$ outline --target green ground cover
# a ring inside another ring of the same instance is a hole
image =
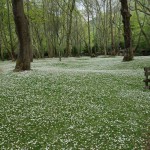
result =
[[[132,150],[130,149],[144,150],[146,146],[146,142],[150,139],[150,90],[144,90],[144,84],[142,81],[144,77],[143,67],[150,66],[150,57],[135,57],[135,60],[131,62],[121,62],[122,58],[121,57],[111,58],[94,58],[83,57],[79,58],[63,58],[61,63],[55,58],[51,59],[35,60],[32,64],[32,71],[28,71],[16,73],[12,72],[12,71],[16,63],[8,62],[0,62],[0,66],[1,70],[0,75],[0,148],[3,149],[52,149],[77,150],[75,149],[90,150]]]

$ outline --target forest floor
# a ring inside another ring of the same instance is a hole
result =
[[[75,150],[79,149],[86,150],[129,150],[133,149],[142,150],[146,149],[147,142],[150,138],[150,90],[145,90],[143,81],[144,77],[144,72],[143,68],[146,66],[150,66],[150,57],[135,57],[135,60],[130,62],[122,62],[122,57],[106,58],[98,57],[96,58],[82,57],[80,58],[62,58],[61,63],[57,58],[36,60],[32,64],[32,71],[18,72],[20,73],[12,72],[15,67],[15,63],[10,61],[0,62],[0,67],[2,71],[0,75],[0,149],[54,149]]]

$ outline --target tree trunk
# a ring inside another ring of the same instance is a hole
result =
[[[2,61],[4,61],[3,51],[2,46],[2,40],[0,35],[0,56]]]
[[[87,13],[88,17],[87,15],[88,19],[88,52],[90,56],[92,56],[91,47],[91,36],[90,32],[91,34],[90,27],[90,16],[89,12],[90,14],[89,9],[89,5],[87,9]],[[88,5],[88,4],[87,3],[87,5]]]
[[[116,55],[114,43],[114,37],[113,24],[112,11],[112,0],[109,0],[110,10],[110,20],[111,34],[111,51],[112,55]]]
[[[124,34],[125,48],[125,52],[124,56],[123,61],[129,61],[133,60],[133,51],[131,47],[132,47],[131,42],[131,34],[130,19],[131,15],[129,11],[128,5],[128,1],[126,0],[120,0],[121,4],[121,12],[123,20],[124,28]]]
[[[49,10],[49,1],[45,0],[42,0],[43,6],[43,19],[46,20],[43,24],[44,28],[44,32],[46,39],[46,44],[48,51],[47,49],[48,57],[52,58],[54,55],[52,47],[51,36],[51,18]]]
[[[71,7],[69,3],[71,2],[69,0],[68,4],[68,10],[69,8],[68,12],[69,11],[67,15],[68,15],[67,18],[68,16],[67,20],[67,24],[68,28],[67,30],[66,45],[66,56],[68,56],[66,57],[71,56],[71,49],[70,45],[71,47],[70,42],[70,38],[72,27],[72,15],[75,5],[75,0],[72,0]]]
[[[104,54],[106,58],[107,54],[107,1],[102,2],[105,4],[103,4],[104,14],[104,24],[103,22],[104,27],[103,34],[104,48]]]
[[[13,62],[16,58],[15,59],[15,54],[13,46],[12,32],[12,29],[10,21],[10,14],[9,1],[7,0],[7,12],[8,16],[7,14],[8,20],[8,28],[10,41],[11,53],[11,58]]]
[[[30,8],[30,0],[27,0],[27,5],[26,3],[27,7],[26,5],[27,9],[27,17],[29,22],[29,26],[30,38],[31,39],[30,42],[31,46],[30,49],[31,47],[30,52],[30,59],[32,63],[33,61],[33,47],[32,40],[33,42],[32,35],[32,21],[30,24],[31,19],[30,21],[30,12],[29,14]]]
[[[2,61],[4,61],[4,58],[2,45],[2,32],[0,32],[0,56]],[[0,24],[0,31],[2,31],[2,25]],[[1,15],[0,17],[0,21],[1,23]]]
[[[14,19],[16,27],[16,32],[18,37],[19,43],[19,48],[18,57],[16,63],[15,70],[13,71],[17,71],[30,70],[30,58],[31,52],[30,54],[31,48],[30,37],[28,21],[24,13],[23,0],[12,0],[12,5],[13,9]]]
[[[1,27],[0,31],[3,45],[4,45],[4,49],[8,50],[7,51],[8,57],[7,59],[12,59],[12,54],[8,45],[9,41],[7,39],[7,35],[4,29],[4,25],[2,24],[1,23]]]
[[[138,23],[141,31],[144,36],[146,41],[150,48],[150,41],[143,28],[144,24],[142,26],[142,23],[140,21],[140,15],[138,13],[137,6],[138,8],[137,4],[137,0],[135,0],[135,10],[137,18]],[[145,17],[144,16],[144,18],[145,18]]]

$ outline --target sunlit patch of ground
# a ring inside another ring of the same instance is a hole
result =
[[[0,62],[0,67],[3,71],[0,75],[0,148],[4,149],[78,149],[97,149],[104,150],[141,149],[139,150],[145,149],[146,145],[145,142],[149,140],[150,122],[150,90],[144,90],[144,85],[143,81],[144,77],[143,67],[150,66],[150,57],[135,57],[135,60],[131,62],[122,62],[122,57],[110,58],[94,58],[82,57],[80,58],[63,58],[61,62],[55,58],[51,59],[35,60],[32,64],[32,71],[28,71],[16,73],[12,71],[15,66],[15,62]]]

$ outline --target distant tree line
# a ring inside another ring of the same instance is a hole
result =
[[[28,47],[30,50],[30,59],[34,58],[55,57],[63,57],[87,55],[91,56],[102,55],[120,55],[120,50],[125,48],[124,55],[128,58],[128,51],[131,52],[130,55],[136,54],[140,55],[144,54],[149,53],[150,41],[149,39],[150,35],[150,4],[149,0],[136,0],[130,1],[124,0],[37,0],[19,0],[0,0],[0,56],[1,60],[10,59],[15,60],[19,54],[20,44],[19,35],[20,29],[18,30],[13,18],[13,14],[17,13],[14,8],[17,7],[18,3],[22,4],[22,15],[24,12],[24,19],[20,22],[25,21],[28,27],[29,31],[30,43]],[[127,46],[130,49],[126,49]]]

